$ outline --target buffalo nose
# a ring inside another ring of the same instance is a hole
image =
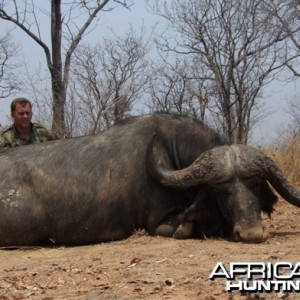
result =
[[[233,237],[235,241],[239,241],[249,243],[259,243],[265,241],[268,237],[268,233],[264,226],[250,227],[245,227],[238,225],[236,225],[233,230]]]

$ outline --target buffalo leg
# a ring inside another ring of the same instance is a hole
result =
[[[180,224],[181,224],[183,215],[181,214],[177,214],[179,215],[174,215],[170,216],[162,222],[160,224],[156,229],[154,233],[154,235],[158,235],[168,237],[173,237],[174,234]]]
[[[182,222],[178,226],[174,232],[173,237],[177,239],[198,238],[209,237],[218,235],[227,229],[227,224],[223,217],[218,210],[212,198],[210,198],[208,193],[204,192],[198,195],[196,199],[192,205],[183,212]]]

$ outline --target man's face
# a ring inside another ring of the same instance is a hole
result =
[[[16,106],[15,110],[11,115],[13,119],[14,123],[17,128],[23,128],[31,126],[32,112],[29,104],[25,104],[17,103]]]

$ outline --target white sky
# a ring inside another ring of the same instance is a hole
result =
[[[280,81],[273,82],[267,87],[263,95],[267,110],[272,112],[272,114],[259,123],[254,130],[252,142],[265,144],[271,141],[278,135],[278,130],[290,122],[290,117],[286,110],[286,106],[287,100],[291,99],[298,96],[300,89],[299,80],[289,84],[278,82]],[[139,28],[144,24],[148,31],[160,20],[146,10],[144,1],[137,0],[135,5],[129,11],[121,7],[119,7],[112,11],[102,15],[99,26],[91,34],[87,36],[88,41],[99,41],[101,37],[109,35],[112,29],[118,36],[125,32],[132,23],[134,28]],[[37,66],[39,61],[46,67],[45,60],[45,56],[41,48],[31,41],[31,39],[25,35],[19,30],[15,30],[14,36],[23,47],[24,57],[28,66]],[[0,100],[0,124],[4,125],[8,125],[9,106],[12,98]],[[11,28],[9,23],[0,19],[0,28]],[[48,28],[48,21],[45,17],[40,24],[43,28]],[[49,8],[50,11],[50,3]]]

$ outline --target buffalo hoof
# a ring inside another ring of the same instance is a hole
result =
[[[173,238],[178,239],[184,239],[191,238],[193,235],[193,223],[191,222],[185,222],[181,224],[180,224],[175,232],[173,236]]]

